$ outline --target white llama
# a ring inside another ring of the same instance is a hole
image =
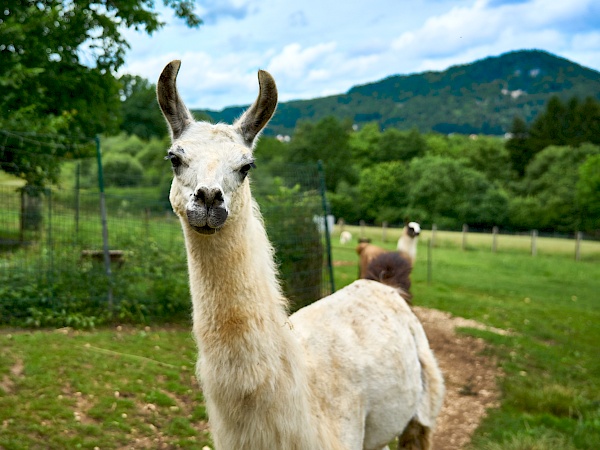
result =
[[[351,241],[352,239],[352,234],[348,231],[342,231],[340,235],[340,244],[344,245]]]
[[[396,436],[401,436],[402,448],[430,449],[431,433],[442,402],[444,388],[442,376],[420,323],[395,289],[374,281],[361,280],[288,317],[273,260],[273,250],[267,238],[259,210],[251,195],[247,174],[254,167],[253,148],[256,139],[273,114],[277,103],[277,90],[273,78],[265,71],[258,71],[259,95],[253,105],[232,125],[196,122],[178,94],[175,82],[181,61],[173,61],[162,71],[157,88],[158,101],[170,128],[172,143],[167,158],[172,163],[174,176],[170,197],[172,207],[180,219],[185,239],[193,310],[193,332],[199,348],[197,375],[203,387],[215,448],[227,450],[302,450],[383,449]]]
[[[398,241],[397,246],[397,250],[402,253],[408,256],[414,265],[416,260],[417,248],[418,237],[421,231],[420,225],[416,222],[409,222],[403,229],[402,233]]]

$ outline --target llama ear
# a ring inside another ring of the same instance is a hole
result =
[[[267,71],[258,70],[259,90],[259,94],[255,101],[233,125],[241,132],[245,142],[248,146],[252,146],[255,139],[272,117],[277,105],[277,89],[276,84],[272,76]]]
[[[194,121],[193,117],[183,102],[177,91],[176,82],[177,75],[181,64],[180,60],[173,60],[163,70],[159,78],[157,86],[157,98],[162,112],[169,126],[172,139],[174,140],[180,137],[187,125]]]

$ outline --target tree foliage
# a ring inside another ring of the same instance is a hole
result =
[[[523,195],[535,198],[538,204],[537,213],[537,228],[546,229],[557,229],[563,231],[579,229],[582,221],[582,213],[577,201],[577,186],[579,182],[580,166],[590,157],[600,153],[600,148],[590,144],[586,144],[579,147],[561,146],[550,146],[538,153],[527,167],[526,174],[523,180],[522,191]]]
[[[288,157],[290,162],[305,163],[316,163],[321,159],[324,164],[324,168],[327,175],[326,182],[328,190],[334,191],[339,183],[343,180],[355,183],[356,175],[350,162],[351,158],[351,152],[349,144],[349,123],[343,123],[332,117],[328,117],[314,124],[310,122],[302,122],[294,134],[294,138],[290,143]]]
[[[121,84],[121,106],[122,120],[121,129],[131,135],[135,135],[143,139],[148,140],[154,137],[161,138],[168,135],[166,124],[156,100],[156,86],[140,76],[123,75],[119,80]]]
[[[584,162],[579,167],[579,175],[577,183],[577,203],[581,209],[583,229],[600,229],[600,153],[588,156]]]
[[[558,96],[553,96],[548,102],[544,111],[536,117],[529,128],[521,118],[515,118],[513,122],[512,137],[507,144],[514,170],[522,177],[525,173],[525,169],[536,154],[551,145],[577,147],[584,143],[600,144],[600,102],[588,96],[582,103],[576,96],[564,104]]]
[[[532,152],[525,158],[515,159],[517,147],[528,148],[529,129],[523,121],[515,119],[516,128],[524,130],[508,141],[498,137],[454,135],[422,134],[417,131],[380,130],[378,123],[371,123],[357,130],[344,126],[334,118],[317,122],[301,124],[289,143],[264,137],[256,151],[259,165],[263,157],[270,170],[278,171],[277,164],[281,167],[290,162],[314,163],[321,158],[326,166],[327,187],[332,213],[352,224],[362,220],[373,224],[385,222],[399,226],[407,219],[419,221],[427,226],[435,223],[440,227],[458,229],[465,223],[475,227],[490,229],[495,226],[518,230],[537,229],[543,231],[573,232],[581,229],[595,234],[600,226],[598,162],[597,157],[600,146],[581,142],[585,130],[595,130],[596,122],[581,119],[575,128],[579,132],[559,130],[548,131],[553,139],[578,138],[567,145],[551,145],[539,151]],[[558,102],[548,106],[553,118],[586,108],[592,118],[595,110],[594,101],[573,101],[561,108]],[[570,122],[564,119],[561,126],[566,127]]]
[[[464,161],[438,156],[427,156],[412,160],[408,173],[409,197],[408,211],[411,219],[427,223],[436,223],[446,227],[464,223],[485,226],[491,226],[497,221],[502,219],[503,212],[506,208],[506,198],[487,180],[483,174],[467,166]]]
[[[127,0],[116,2],[107,2],[100,0],[83,0],[75,2],[63,0],[6,0],[0,9],[0,84],[3,94],[0,98],[0,128],[21,131],[83,136],[115,132],[121,120],[120,114],[119,83],[114,74],[122,66],[128,45],[123,32],[127,29],[142,29],[151,34],[163,25],[152,0]],[[201,21],[193,12],[193,0],[165,0],[165,4],[170,7],[191,26],[198,26]],[[13,172],[31,182],[32,176],[25,160],[17,156],[14,160],[4,162],[17,169]],[[54,180],[50,177],[35,180],[39,185]],[[59,149],[56,156],[63,157],[68,156],[68,149],[63,152]],[[53,168],[50,173],[58,172]]]

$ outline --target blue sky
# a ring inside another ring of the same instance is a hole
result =
[[[304,0],[299,2],[268,0],[196,0],[196,11],[205,21],[198,29],[188,29],[181,20],[173,18],[168,9],[161,8],[166,26],[150,37],[142,33],[127,30],[126,35],[131,45],[122,72],[139,75],[155,83],[164,65],[174,58],[183,60],[178,79],[180,93],[189,107],[219,110],[227,106],[251,104],[257,93],[257,69],[266,69],[273,75],[278,85],[280,101],[314,98],[343,93],[353,86],[376,81],[391,75],[416,73],[428,70],[438,70],[515,50],[539,48],[600,71],[600,0],[345,0]]]

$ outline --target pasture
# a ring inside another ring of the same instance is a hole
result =
[[[413,302],[419,306],[435,308],[513,332],[505,336],[468,328],[462,332],[483,338],[489,345],[486,353],[496,356],[505,375],[498,381],[502,393],[501,406],[490,412],[473,437],[471,448],[484,450],[561,449],[600,449],[600,360],[597,353],[600,340],[600,243],[583,241],[580,261],[575,261],[573,240],[538,238],[538,256],[530,256],[526,236],[499,237],[497,253],[490,252],[491,237],[469,234],[466,251],[461,249],[461,233],[438,233],[432,255],[432,273],[428,281],[427,244],[428,232],[421,235],[412,282]],[[138,327],[104,328],[90,331],[58,330],[28,331],[3,328],[0,332],[0,449],[122,448],[202,448],[210,442],[202,396],[193,376],[196,353],[188,323],[171,327],[151,328]],[[359,230],[348,227],[355,237],[349,245],[339,245],[339,230],[333,237],[334,272],[337,289],[357,278],[357,257],[354,251]],[[388,230],[387,242],[381,242],[381,229],[367,228],[373,243],[393,249],[400,230]],[[183,269],[172,277],[188,277]]]

